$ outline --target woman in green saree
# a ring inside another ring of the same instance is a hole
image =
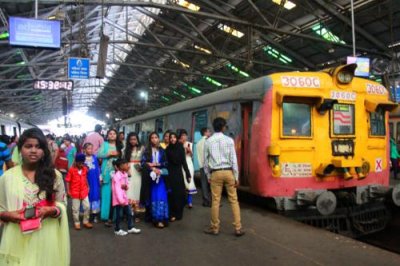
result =
[[[54,169],[50,153],[45,136],[40,129],[33,128],[24,131],[18,143],[18,145],[23,163],[7,171],[0,179],[0,219],[4,226],[0,246],[0,265],[58,266],[70,265],[70,246],[65,191],[61,174]],[[26,230],[24,225],[33,220],[40,221],[40,227],[31,226]],[[27,210],[34,210],[28,217]]]

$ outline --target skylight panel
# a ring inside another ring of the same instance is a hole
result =
[[[238,38],[242,38],[244,35],[244,33],[237,30],[227,25],[221,23],[218,25],[218,29],[219,29],[227,33],[232,35],[233,36]]]
[[[174,2],[178,5],[179,5],[193,11],[198,11],[200,10],[200,6],[194,4],[188,1],[184,0],[175,0]]]
[[[288,0],[286,0],[283,7],[288,10],[290,10],[294,8],[295,7],[297,7],[295,6],[297,5],[292,2]],[[281,5],[284,0],[272,0],[272,2],[277,4],[280,5]]]
[[[337,43],[346,44],[346,43],[337,36],[331,32],[331,31],[324,27],[319,23],[312,27],[312,29],[315,33],[319,35],[328,41]]]

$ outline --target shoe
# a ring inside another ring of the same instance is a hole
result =
[[[137,234],[141,233],[141,229],[138,229],[134,227],[133,227],[127,231],[127,233],[132,234]]]
[[[176,217],[171,217],[170,220],[170,222],[172,222],[176,221]]]
[[[140,218],[135,218],[135,223],[140,223],[141,219],[140,221]]]
[[[246,233],[241,229],[237,230],[235,230],[235,233],[234,233],[236,237],[240,237],[244,235]]]
[[[92,229],[93,228],[93,224],[89,222],[87,223],[83,223],[83,226],[87,229]]]
[[[75,222],[74,227],[76,230],[80,230],[81,228],[81,227],[80,223],[76,223]]]
[[[208,227],[202,231],[206,234],[214,235],[218,235],[219,233],[219,231],[214,229],[210,227]]]
[[[120,236],[126,236],[128,233],[125,231],[121,229],[118,231],[114,231],[115,235]]]
[[[93,222],[97,224],[99,221],[97,217],[94,217],[94,218]]]
[[[163,229],[165,226],[162,222],[158,222],[156,225],[157,228]]]
[[[194,208],[193,207],[193,205],[192,204],[188,204],[187,208],[188,207],[190,209]]]
[[[103,224],[107,227],[112,227],[112,221],[107,221]]]

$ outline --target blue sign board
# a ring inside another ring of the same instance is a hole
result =
[[[26,46],[36,47],[51,48],[60,48],[61,25],[59,20],[45,20],[33,19],[17,17],[9,17],[9,42],[11,45]]]
[[[90,62],[88,58],[69,58],[68,61],[68,78],[71,79],[89,79],[90,69]]]

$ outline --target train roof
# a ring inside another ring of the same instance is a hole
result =
[[[188,100],[155,110],[141,115],[126,119],[121,121],[121,124],[127,124],[160,117],[164,115],[187,111],[218,104],[234,101],[248,101],[257,100],[261,101],[267,88],[271,85],[272,82],[269,76],[265,76],[241,84],[208,94]]]

